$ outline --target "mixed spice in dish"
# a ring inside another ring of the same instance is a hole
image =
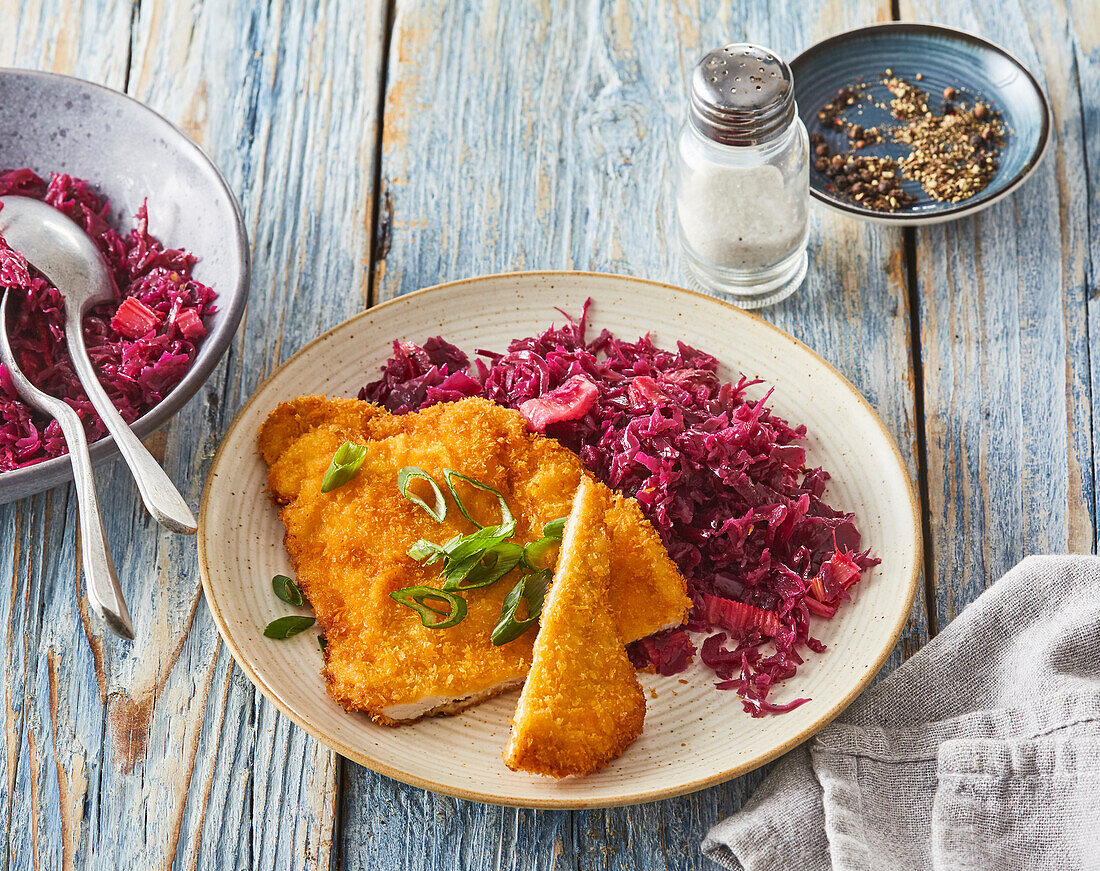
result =
[[[935,100],[918,85],[895,75],[888,68],[881,79],[891,95],[890,103],[877,103],[899,123],[889,127],[866,127],[860,125],[861,105],[873,98],[864,82],[842,89],[816,113],[825,128],[846,134],[843,141],[831,144],[822,132],[810,135],[815,169],[831,179],[832,190],[842,198],[876,211],[895,212],[912,207],[918,199],[900,186],[903,180],[917,181],[926,195],[938,201],[958,203],[984,191],[997,171],[1006,133],[1000,114],[987,103],[969,98],[954,86],[943,89],[942,100]],[[884,143],[893,143],[907,147],[908,152],[898,158],[865,150]]]
[[[63,174],[54,174],[48,183],[28,168],[0,172],[0,196],[17,195],[41,199],[76,221],[95,242],[106,261],[120,295],[118,301],[94,307],[84,319],[84,339],[99,378],[123,419],[131,424],[160,401],[179,383],[194,361],[198,347],[207,332],[203,320],[215,312],[215,291],[192,278],[196,257],[183,250],[166,248],[149,233],[146,205],[140,207],[129,232],[121,232],[111,224],[109,203],[94,192],[89,182]],[[39,389],[68,402],[81,417],[89,443],[103,436],[106,430],[78,380],[65,346],[61,294],[0,237],[0,284],[11,292],[9,334],[18,366]],[[32,465],[67,452],[58,422],[33,414],[17,395],[4,367],[0,364],[0,472]]]

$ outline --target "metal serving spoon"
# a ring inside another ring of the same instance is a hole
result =
[[[82,423],[74,410],[62,400],[38,390],[26,377],[14,359],[7,332],[7,303],[9,294],[6,290],[0,302],[0,361],[5,365],[18,394],[31,407],[56,419],[62,430],[72,466],[77,496],[81,539],[81,557],[89,601],[93,609],[113,633],[132,641],[134,636],[131,620],[120,586],[106,538],[99,509],[88,448]]]
[[[115,441],[137,484],[143,503],[150,514],[159,524],[176,533],[193,534],[197,528],[194,515],[167,475],[118,413],[99,381],[87,352],[82,331],[83,314],[90,306],[117,298],[108,268],[94,242],[82,229],[65,215],[43,202],[25,197],[4,196],[0,198],[0,232],[11,247],[21,253],[58,288],[63,296],[67,346],[76,372],[92,404]]]

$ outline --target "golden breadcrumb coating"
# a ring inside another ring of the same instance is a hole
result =
[[[511,736],[503,758],[509,768],[558,778],[590,774],[621,754],[641,732],[646,709],[645,697],[609,609],[612,543],[605,520],[606,503],[596,484],[586,477],[581,480],[566,527],[552,585],[542,613],[531,666],[514,716]]]
[[[327,639],[324,672],[331,696],[348,710],[364,711],[381,723],[412,722],[436,706],[457,713],[459,700],[478,701],[523,679],[529,667],[535,632],[496,648],[489,642],[506,594],[519,578],[518,572],[465,595],[469,610],[464,621],[447,630],[422,627],[418,614],[390,598],[388,593],[409,586],[441,586],[438,564],[426,567],[406,555],[411,544],[421,537],[439,543],[473,530],[451,501],[442,524],[400,495],[395,481],[400,468],[418,465],[443,485],[443,468],[452,468],[501,491],[516,518],[515,542],[523,545],[540,538],[544,524],[569,513],[571,500],[585,471],[578,457],[552,440],[529,433],[520,414],[477,397],[396,417],[375,405],[357,400],[304,396],[275,408],[259,431],[260,450],[269,467],[269,487],[286,529],[285,542],[301,586]],[[613,545],[611,609],[622,637],[632,640],[683,621],[690,606],[683,579],[635,501],[599,486],[611,505],[606,515]],[[324,495],[319,487],[336,449],[348,439],[369,447],[361,469],[350,482]],[[495,523],[500,513],[494,495],[469,488],[460,491],[473,516]]]

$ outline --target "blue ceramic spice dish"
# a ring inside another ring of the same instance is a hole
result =
[[[942,110],[944,88],[957,88],[960,99],[970,103],[984,102],[999,113],[1006,133],[997,171],[986,188],[961,202],[939,201],[929,196],[916,181],[904,180],[901,187],[916,198],[911,206],[894,212],[877,211],[861,205],[837,191],[828,175],[811,167],[810,182],[812,196],[831,207],[860,218],[900,225],[924,225],[954,219],[984,209],[1017,188],[1039,164],[1050,137],[1051,122],[1049,104],[1035,77],[1018,60],[1001,47],[968,33],[932,24],[897,22],[865,27],[831,37],[802,52],[791,64],[799,113],[810,134],[819,133],[833,152],[849,148],[846,132],[828,128],[817,113],[844,88],[863,85],[863,98],[846,112],[844,118],[865,127],[889,128],[899,124],[887,107],[892,96],[883,83],[885,70],[918,86],[928,94],[930,112]],[[860,154],[898,158],[909,152],[908,146],[892,142],[887,140],[860,150]]]

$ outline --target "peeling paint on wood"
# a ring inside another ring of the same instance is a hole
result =
[[[0,509],[0,572],[11,573],[11,595],[0,601],[0,626],[5,627],[4,690],[5,752],[0,811],[9,842],[0,869],[61,868],[329,869],[340,762],[276,713],[234,668],[200,599],[194,540],[162,534],[146,517],[125,467],[114,461],[98,468],[100,489],[112,509],[106,526],[138,634],[132,646],[105,635],[74,588],[79,554],[74,542],[75,509],[66,487]],[[254,248],[254,276],[248,314],[224,363],[169,427],[151,436],[151,448],[196,507],[205,472],[228,421],[253,388],[283,357],[364,306],[367,293],[384,4],[287,0],[259,6],[238,0],[193,4],[42,1],[13,9],[9,26],[0,31],[0,64],[51,68],[129,91],[197,139],[219,165],[242,201]],[[259,777],[260,768],[280,776]]]
[[[1011,50],[1035,73],[1051,99],[1054,116],[1053,138],[1043,163],[1017,193],[975,217],[917,232],[917,246],[930,499],[938,620],[941,627],[1023,556],[1033,553],[1093,552],[1096,511],[1094,452],[1095,369],[1090,373],[1089,336],[1097,336],[1097,314],[1087,300],[1097,272],[1088,270],[1098,248],[1097,222],[1088,220],[1097,199],[1097,162],[1086,151],[1098,132],[1096,112],[1082,98],[1090,83],[1096,94],[1098,67],[1079,43],[1089,15],[1084,6],[997,4],[902,0],[903,18],[937,21],[975,31]]]

